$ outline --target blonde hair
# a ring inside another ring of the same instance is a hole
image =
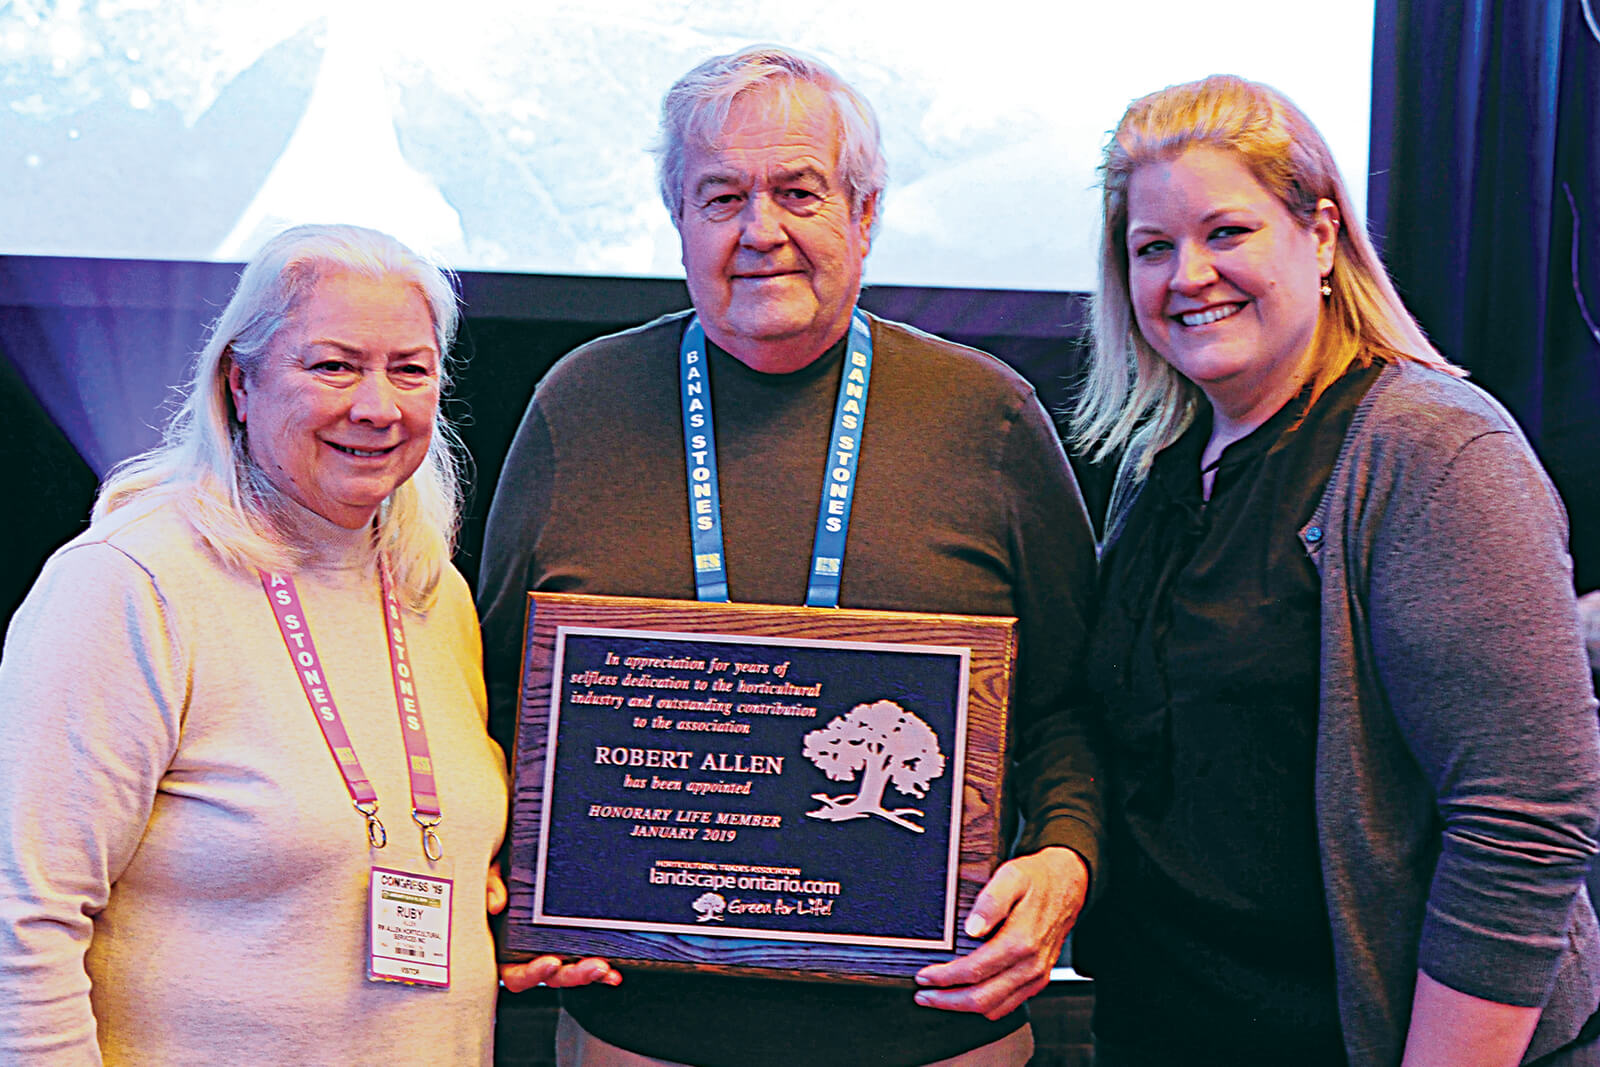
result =
[[[96,521],[132,503],[172,502],[180,509],[222,564],[243,571],[293,569],[305,561],[309,547],[295,543],[275,518],[289,503],[253,460],[228,387],[228,366],[237,365],[248,380],[256,376],[274,339],[323,278],[347,272],[372,279],[399,278],[417,289],[429,307],[440,357],[440,393],[448,386],[446,362],[458,321],[457,298],[449,275],[387,234],[351,225],[308,225],[291,228],[269,240],[244,268],[232,297],[214,324],[196,361],[180,407],[166,427],[162,444],[117,466],[102,484],[92,515]],[[389,553],[400,598],[415,611],[428,608],[453,550],[461,506],[459,438],[438,411],[428,452],[418,470],[381,504],[374,522],[374,549]]]
[[[1098,462],[1126,447],[1124,467],[1135,484],[1147,474],[1154,455],[1179,437],[1192,421],[1202,393],[1156,353],[1137,328],[1131,302],[1127,245],[1129,179],[1140,166],[1172,160],[1189,148],[1201,146],[1231,151],[1300,224],[1310,227],[1321,199],[1332,201],[1341,216],[1328,283],[1333,293],[1323,301],[1310,356],[1312,401],[1353,365],[1369,366],[1373,359],[1411,360],[1460,377],[1466,373],[1437,352],[1402,302],[1358,219],[1325,140],[1301,111],[1277,90],[1235,76],[1215,75],[1199,81],[1169,87],[1132,102],[1110,137],[1101,167],[1103,206],[1098,288],[1092,304],[1092,353],[1074,415],[1073,441]]]

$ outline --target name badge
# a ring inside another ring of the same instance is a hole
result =
[[[449,981],[449,955],[453,883],[452,879],[376,866],[371,871],[368,979],[448,989]]]

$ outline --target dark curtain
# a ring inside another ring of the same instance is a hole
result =
[[[1600,0],[1377,0],[1369,205],[1371,227],[1404,298],[1440,349],[1510,408],[1531,438],[1568,505],[1578,589],[1600,588],[1600,65]]]

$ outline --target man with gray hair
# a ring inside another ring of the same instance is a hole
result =
[[[604,960],[539,960],[519,974],[564,989],[558,1046],[562,1063],[1025,1064],[1033,1048],[1022,1003],[1041,989],[1086,896],[1100,829],[1094,767],[1076,709],[1095,583],[1093,542],[1084,506],[1054,430],[1028,383],[992,357],[862,313],[855,307],[887,175],[871,106],[823,64],[785,49],[762,47],[708,60],[683,77],[665,97],[659,153],[660,190],[678,230],[693,309],[580,347],[541,381],[511,448],[490,513],[480,585],[493,732],[510,751],[526,590],[1010,616],[1020,619],[1010,790],[1027,821],[1013,858],[1001,866],[980,895],[965,928],[986,942],[970,955],[922,970],[913,991],[630,970],[625,979]],[[838,454],[830,432],[860,369],[870,376],[864,412],[849,428],[852,495],[842,506],[823,487]],[[709,371],[708,448],[695,442],[684,374]],[[693,487],[708,478],[717,487],[707,498]]]

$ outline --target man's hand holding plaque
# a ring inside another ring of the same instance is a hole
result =
[[[540,956],[521,962],[504,962],[499,965],[499,978],[504,987],[514,993],[543,985],[552,988],[573,987],[598,983],[615,986],[622,981],[622,976],[606,960],[595,958],[582,959],[574,963],[565,961],[560,956]],[[508,893],[497,862],[491,865],[487,883],[486,910],[491,915],[501,915],[508,902]]]
[[[978,1012],[991,1019],[1000,1018],[1043,989],[1060,955],[1065,938],[1087,899],[1088,869],[1075,851],[1062,847],[1053,847],[1006,861],[980,893],[965,923],[968,935],[988,939],[972,953],[947,963],[930,965],[917,973],[917,1004],[951,1010]]]

